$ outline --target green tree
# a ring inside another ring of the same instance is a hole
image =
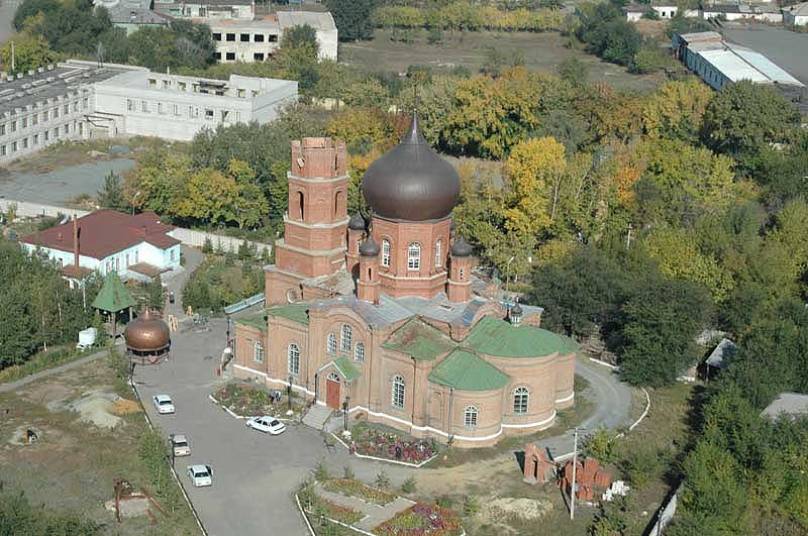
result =
[[[570,56],[570,57],[562,61],[557,68],[558,73],[562,80],[564,80],[572,84],[586,84],[588,80],[588,72],[587,65],[580,59],[576,56]]]
[[[316,58],[319,49],[319,45],[317,41],[316,32],[314,28],[307,24],[295,26],[291,28],[287,28],[284,32],[281,41],[281,48],[297,48],[306,47],[312,49]]]
[[[164,288],[163,290],[161,277],[158,275],[150,280],[146,286],[148,302],[150,308],[162,311],[165,304]]]
[[[346,41],[367,40],[373,37],[374,24],[372,14],[376,7],[376,0],[326,0],[326,5],[333,17],[338,30],[340,41]]]
[[[5,70],[11,74],[22,73],[42,67],[55,61],[56,56],[49,48],[46,42],[42,37],[25,33],[20,33],[12,36],[0,47],[0,60]],[[12,63],[11,59],[12,53],[12,44],[14,49],[14,67],[12,70]]]
[[[127,204],[124,198],[123,186],[120,176],[111,170],[105,177],[101,190],[98,191],[96,196],[99,206],[106,208],[117,209],[125,209]]]

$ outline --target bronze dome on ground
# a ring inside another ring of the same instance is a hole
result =
[[[398,145],[372,163],[364,175],[362,182],[362,190],[364,197],[376,216],[395,221],[427,221],[443,219],[449,215],[459,199],[460,187],[459,176],[452,166],[435,152],[426,141],[420,131],[417,114],[414,114],[409,130]]]
[[[160,355],[166,353],[170,348],[171,344],[169,326],[161,319],[160,314],[147,309],[134,320],[128,323],[125,329],[124,334],[127,350],[138,355]]]

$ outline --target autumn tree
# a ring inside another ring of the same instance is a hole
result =
[[[712,89],[695,79],[689,79],[685,81],[671,81],[664,84],[649,96],[643,106],[642,113],[643,128],[648,135],[655,138],[662,137],[675,138],[690,142],[697,141],[704,113],[713,95]]]
[[[0,63],[2,63],[4,70],[11,74],[22,73],[42,67],[55,61],[56,56],[49,48],[46,41],[42,37],[25,33],[21,33],[11,36],[0,48]],[[14,66],[12,70],[12,43],[14,50]]]

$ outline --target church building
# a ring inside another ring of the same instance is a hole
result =
[[[415,116],[402,142],[373,163],[362,178],[362,192],[371,212],[370,221],[347,213],[348,177],[346,144],[327,138],[308,138],[292,142],[285,235],[275,243],[275,264],[265,266],[266,309],[254,317],[241,319],[236,323],[234,376],[254,379],[272,388],[289,387],[317,404],[398,429],[417,437],[430,437],[462,447],[490,446],[505,435],[531,433],[553,425],[557,410],[572,406],[576,344],[572,340],[540,328],[542,308],[505,302],[501,290],[473,275],[474,261],[472,246],[453,234],[451,212],[459,200],[460,180],[453,167],[432,150],[421,133]]]

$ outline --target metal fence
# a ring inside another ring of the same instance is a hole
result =
[[[202,248],[208,239],[215,250],[237,252],[243,243],[255,249],[256,253],[261,255],[264,251],[268,256],[271,252],[272,245],[208,232],[176,227],[171,234],[185,245]],[[14,206],[17,216],[30,217],[41,217],[73,216],[80,217],[87,215],[88,211],[7,199],[0,199],[0,211],[6,213]]]

